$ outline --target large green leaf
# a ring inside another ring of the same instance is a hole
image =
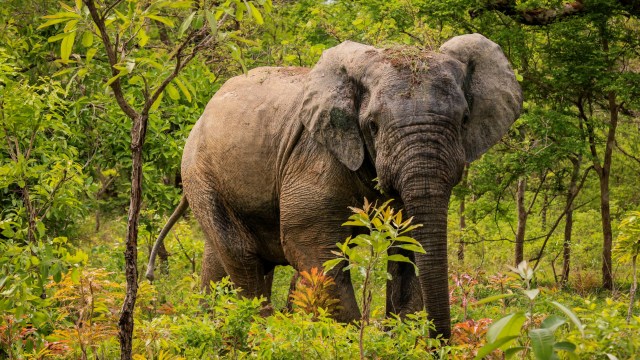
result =
[[[583,336],[584,336],[584,331],[583,326],[581,322],[577,316],[568,308],[561,304],[555,301],[552,301],[551,304],[553,305],[564,313],[576,326]]]
[[[566,323],[566,320],[563,318],[555,315],[551,315],[544,319],[544,320],[541,324],[541,328],[547,329],[553,332],[560,326]]]
[[[554,336],[551,330],[541,328],[543,329],[533,329],[529,331],[529,337],[531,341],[533,352],[537,360],[549,360],[553,359],[554,351],[553,346],[555,342]]]
[[[507,337],[501,338],[498,341],[485,344],[482,348],[479,349],[477,354],[474,360],[480,360],[495,350],[500,348],[505,345],[518,338],[520,336],[511,336]]]
[[[521,329],[526,319],[526,318],[523,312],[515,312],[517,313],[510,314],[504,317],[492,324],[487,332],[487,340],[489,343],[493,343],[503,338],[515,336],[520,336]]]

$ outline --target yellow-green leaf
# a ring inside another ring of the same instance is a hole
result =
[[[85,31],[82,36],[82,38],[81,42],[84,47],[90,47],[93,43],[93,33],[92,33],[89,31]]]
[[[216,38],[217,28],[217,22],[215,17],[213,13],[209,11],[206,11],[205,13],[207,21],[209,24],[211,31],[211,33],[212,37]]]
[[[254,3],[248,3],[251,13],[254,18],[259,25],[260,25],[264,24],[264,20],[260,12],[253,4]]]
[[[173,21],[170,19],[165,17],[154,15],[146,15],[146,17],[162,23],[168,26],[173,27],[174,25]]]
[[[176,88],[176,87],[171,84],[168,84],[166,88],[166,90],[169,96],[172,100],[179,100],[180,96],[179,92]]]
[[[184,84],[179,78],[175,78],[175,82],[178,87],[184,95],[188,102],[190,103],[192,100],[190,93],[187,88]]]
[[[61,43],[61,59],[64,60],[69,60],[72,51],[76,33],[75,31],[71,31],[68,36],[64,38],[63,39]]]
[[[68,21],[68,18],[58,18],[56,19],[52,19],[47,21],[38,27],[37,30],[39,30],[55,24],[60,23],[66,21]]]
[[[181,37],[184,33],[190,26],[193,20],[196,13],[194,10],[188,17],[187,17],[181,25],[178,32],[178,36]]]
[[[68,21],[63,30],[65,31],[63,32],[68,32],[72,31],[76,29],[76,26],[78,22],[78,20],[71,20],[69,21]]]
[[[138,44],[140,47],[144,47],[148,42],[149,41],[149,37],[144,29],[141,28],[137,35],[136,36],[138,40]]]
[[[93,58],[97,51],[97,49],[93,48],[92,48],[88,50],[86,56],[86,61],[87,63],[91,62],[92,58]]]
[[[150,109],[152,111],[156,111],[159,107],[162,101],[163,95],[163,93],[160,93],[158,97],[154,103],[152,105]]]
[[[70,35],[68,34],[70,33],[62,33],[55,35],[48,38],[48,42],[55,42],[63,39]]]
[[[59,19],[63,18],[65,19],[76,18],[80,18],[82,17],[78,14],[74,12],[61,12],[55,14],[42,16],[44,17],[42,18],[49,19]]]

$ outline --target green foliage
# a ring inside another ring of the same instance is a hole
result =
[[[392,201],[391,199],[379,206],[370,203],[365,199],[363,208],[350,208],[354,214],[342,225],[364,227],[369,230],[369,234],[360,234],[353,238],[347,238],[344,243],[335,244],[341,252],[331,251],[340,258],[326,261],[323,265],[327,273],[342,261],[347,261],[348,265],[344,267],[343,271],[353,270],[362,274],[364,278],[361,288],[362,300],[362,318],[360,326],[360,358],[364,359],[364,329],[369,323],[373,294],[373,283],[380,277],[392,280],[391,275],[385,270],[380,271],[380,267],[386,265],[389,261],[406,262],[412,264],[417,276],[418,268],[408,257],[399,253],[391,254],[390,251],[398,249],[411,252],[426,253],[420,243],[416,240],[404,234],[422,225],[411,225],[412,218],[403,221],[402,211],[395,212],[389,205]]]
[[[3,324],[0,328],[0,354],[13,358],[28,354],[46,354],[51,345],[45,338],[58,323],[57,312],[55,308],[55,298],[48,289],[54,284],[68,278],[76,282],[79,280],[81,266],[86,263],[88,256],[83,251],[73,249],[67,242],[66,238],[43,239],[29,244],[20,239],[7,238],[0,241],[0,316]]]
[[[564,314],[566,318],[555,315],[547,315],[539,324],[534,311],[535,300],[541,292],[539,288],[531,287],[534,279],[534,269],[524,260],[516,268],[510,267],[514,274],[519,277],[523,285],[520,295],[529,302],[529,313],[518,311],[510,314],[494,322],[489,328],[487,334],[487,343],[478,352],[475,359],[481,359],[498,349],[502,350],[508,359],[523,351],[523,359],[530,350],[536,359],[540,360],[547,359],[558,359],[558,351],[564,351],[571,357],[575,358],[576,345],[569,341],[555,341],[555,331],[565,324],[573,323],[580,333],[584,335],[583,325],[576,315],[568,308],[555,301],[549,302]],[[525,339],[522,334],[525,330],[529,337]],[[488,300],[498,300],[497,296]],[[510,296],[516,294],[504,294]]]

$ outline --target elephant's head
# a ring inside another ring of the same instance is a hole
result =
[[[387,193],[400,195],[406,211],[424,226],[412,233],[421,242],[427,253],[416,257],[423,298],[430,317],[435,323],[437,333],[448,337],[450,333],[447,257],[447,212],[451,189],[460,179],[464,164],[477,158],[502,137],[520,113],[522,101],[521,89],[507,60],[499,46],[480,34],[457,36],[444,44],[438,52],[426,52],[411,48],[379,49],[351,42],[345,42],[324,52],[321,59],[309,74],[301,110],[301,118],[309,132],[349,169],[358,170],[368,156],[374,165],[380,185]]]

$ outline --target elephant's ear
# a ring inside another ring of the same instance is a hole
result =
[[[519,117],[522,106],[522,90],[506,57],[499,46],[480,34],[471,34],[454,37],[441,46],[440,51],[458,60],[467,66],[464,90],[469,109],[469,118],[463,125],[463,143],[467,161],[472,161],[478,158],[489,148],[500,140],[514,121]]]
[[[358,123],[359,81],[366,68],[363,58],[367,52],[377,53],[373,47],[347,41],[333,48],[324,51],[322,57],[308,75],[305,85],[300,117],[301,121],[315,140],[324,145],[342,163],[355,172],[362,164],[364,159],[364,143]]]

